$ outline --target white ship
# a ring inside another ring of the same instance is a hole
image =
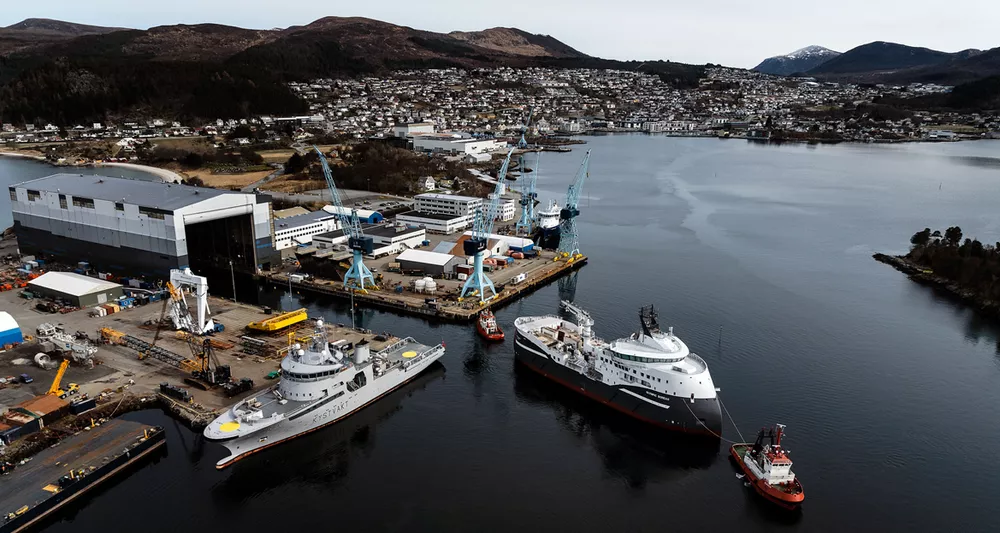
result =
[[[215,467],[222,469],[249,455],[341,420],[413,379],[445,353],[443,344],[431,347],[419,343],[412,338],[403,339],[372,355],[369,345],[363,341],[354,346],[353,359],[338,349],[330,349],[322,320],[317,320],[316,328],[307,347],[295,345],[281,363],[280,383],[237,403],[205,428],[204,435],[209,440],[221,442],[231,454],[219,461]]]
[[[536,211],[537,223],[533,238],[537,245],[544,249],[554,249],[558,248],[560,237],[560,220],[561,208],[555,200],[550,200],[547,209]]]
[[[721,412],[716,390],[706,362],[688,349],[684,342],[673,334],[673,328],[661,332],[657,319],[657,313],[651,305],[640,310],[641,331],[609,343],[592,335],[593,321],[587,312],[564,300],[563,307],[578,317],[578,325],[553,315],[516,318],[515,359],[532,370],[572,390],[591,398],[638,420],[667,429],[719,437],[722,431]]]

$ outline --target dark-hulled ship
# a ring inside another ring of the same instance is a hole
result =
[[[651,306],[640,309],[641,332],[608,343],[592,335],[593,321],[587,311],[563,300],[562,306],[577,318],[577,324],[555,316],[520,317],[516,320],[515,359],[530,369],[567,387],[641,421],[671,430],[722,437],[722,420],[717,391],[705,361],[690,350],[670,329],[665,332],[660,329],[655,309]]]

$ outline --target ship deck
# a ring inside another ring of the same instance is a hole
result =
[[[26,505],[32,508],[55,494],[45,488],[51,485],[58,487],[58,480],[72,470],[90,470],[104,465],[143,435],[144,430],[153,429],[150,425],[119,419],[113,419],[89,431],[79,433],[62,441],[56,446],[47,449],[33,456],[31,461],[16,468],[11,474],[0,477],[0,513],[10,513]]]

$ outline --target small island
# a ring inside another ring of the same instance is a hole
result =
[[[878,253],[872,255],[876,260],[890,265],[907,274],[909,278],[919,283],[936,287],[979,309],[985,315],[1000,319],[1000,242],[985,245],[976,239],[964,238],[960,227],[954,225],[943,232],[926,228],[913,235],[910,241],[912,246],[908,255],[894,256]]]

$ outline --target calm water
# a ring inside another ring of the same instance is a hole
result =
[[[654,302],[669,325],[708,361],[724,402],[747,439],[762,425],[788,423],[788,446],[808,495],[802,514],[790,515],[771,509],[737,479],[725,448],[648,431],[514,367],[510,343],[486,347],[470,329],[364,310],[358,317],[366,327],[448,344],[442,368],[396,396],[340,424],[217,473],[212,465],[226,453],[155,412],[135,414],[170,428],[168,455],[77,508],[73,516],[50,526],[50,531],[116,530],[128,519],[146,531],[298,529],[312,527],[381,531],[450,530],[598,531],[847,530],[993,531],[998,469],[992,453],[1000,436],[1000,363],[997,328],[870,258],[873,251],[902,252],[917,229],[955,225],[986,242],[1000,241],[1000,142],[891,146],[764,146],[729,140],[617,136],[586,139],[593,150],[591,176],[581,208],[581,244],[592,260],[576,277],[575,299],[595,316],[598,335],[614,339],[637,329],[637,307]],[[544,156],[541,198],[563,197],[582,156],[578,153]],[[550,286],[498,312],[502,326],[510,329],[516,315],[556,312],[559,297],[573,294],[573,286]],[[333,321],[351,321],[341,303],[269,293],[271,304],[303,305]],[[737,430],[727,426],[725,437],[738,440]]]

